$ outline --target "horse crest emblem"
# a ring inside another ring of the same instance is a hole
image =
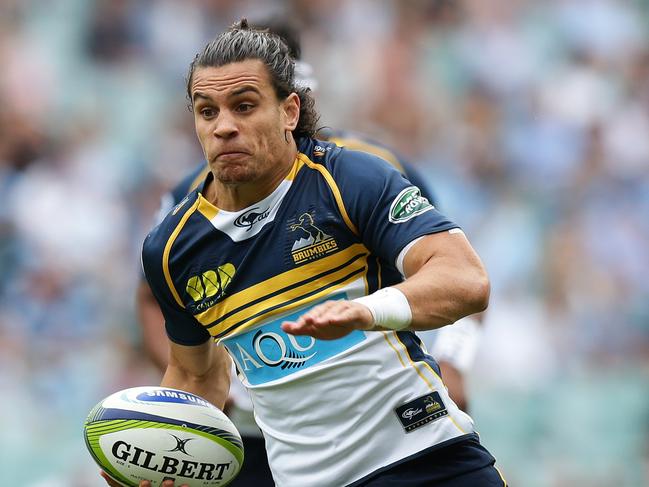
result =
[[[299,264],[311,260],[317,259],[338,249],[337,243],[333,237],[325,232],[315,224],[313,216],[309,213],[305,212],[298,217],[297,222],[289,225],[289,230],[295,233],[296,238],[292,246],[291,251],[295,264]]]

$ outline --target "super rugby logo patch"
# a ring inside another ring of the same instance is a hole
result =
[[[448,415],[448,411],[441,398],[438,392],[434,391],[408,402],[396,408],[395,412],[407,434],[408,433],[431,422]]]
[[[416,186],[410,186],[399,193],[390,206],[389,219],[390,223],[402,223],[407,221],[414,217],[434,208],[432,204],[424,197]]]

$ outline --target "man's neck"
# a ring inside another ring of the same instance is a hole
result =
[[[295,146],[281,159],[286,162],[277,165],[277,169],[265,177],[259,179],[251,182],[241,183],[223,183],[214,177],[209,183],[204,195],[210,203],[219,208],[226,211],[237,211],[250,206],[262,200],[271,194],[287,176],[293,166],[297,153],[297,149]]]

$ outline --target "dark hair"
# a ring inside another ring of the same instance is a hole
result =
[[[273,88],[277,96],[281,101],[295,91],[300,100],[300,111],[298,123],[293,132],[295,137],[311,136],[315,134],[317,121],[319,117],[315,109],[315,101],[312,96],[310,89],[296,87],[294,81],[294,72],[295,62],[286,43],[277,35],[265,30],[251,28],[246,19],[242,19],[205,46],[202,52],[196,55],[189,68],[187,79],[187,94],[191,108],[192,104],[191,95],[191,88],[194,71],[200,67],[218,67],[251,59],[259,59],[267,66]]]

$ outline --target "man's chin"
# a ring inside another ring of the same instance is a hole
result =
[[[221,183],[229,185],[238,184],[248,183],[254,179],[254,175],[247,171],[242,168],[231,168],[233,169],[223,170],[215,174],[216,179]]]

